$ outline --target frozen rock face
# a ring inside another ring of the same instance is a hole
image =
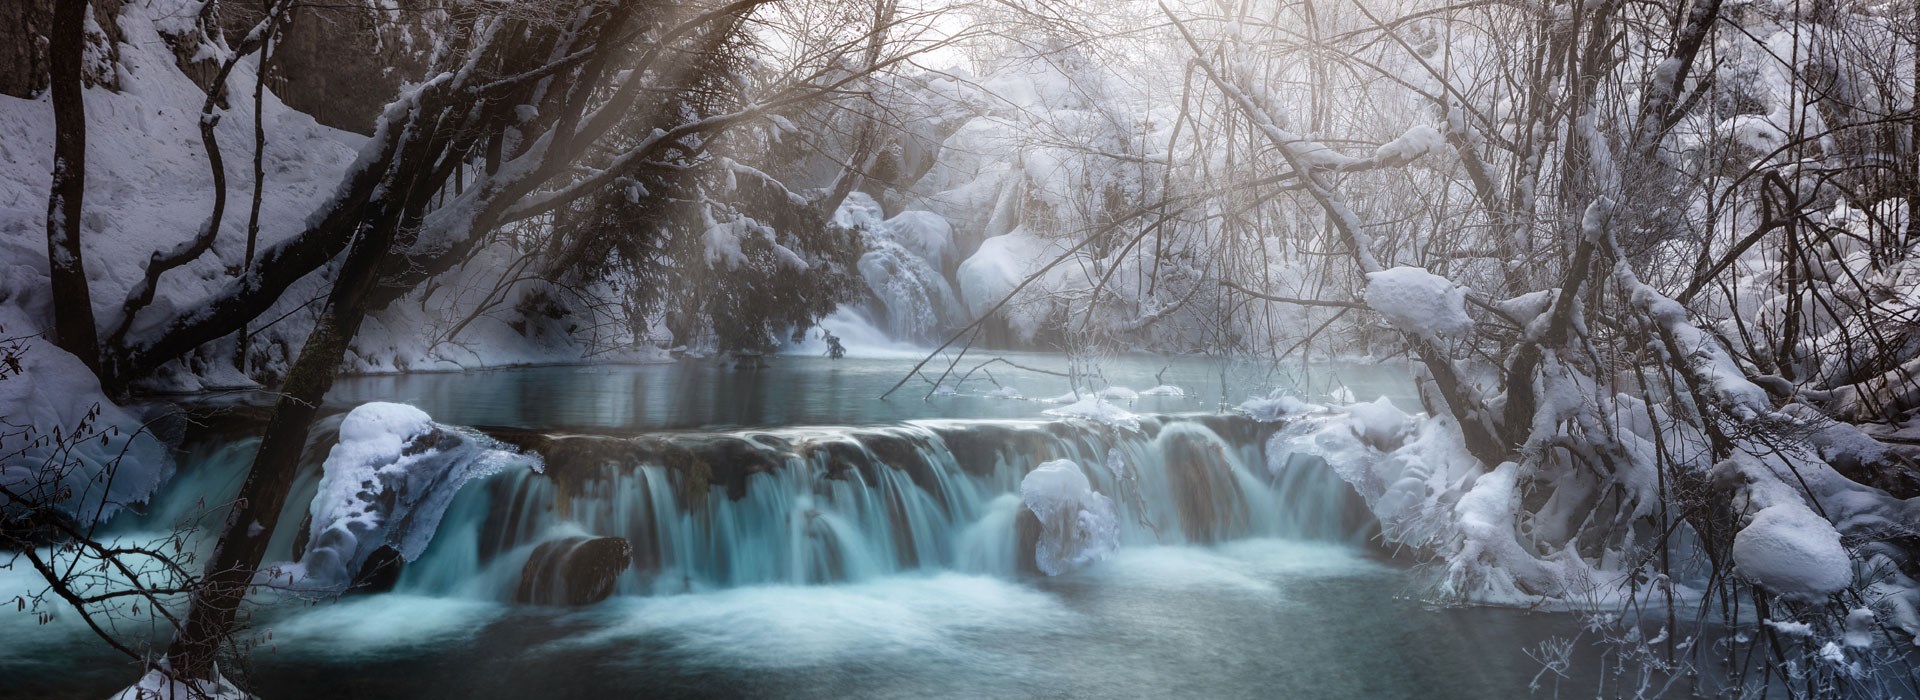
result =
[[[389,546],[408,562],[423,554],[448,506],[463,485],[516,463],[539,464],[484,436],[434,423],[427,414],[409,405],[377,402],[363,405],[350,412],[340,426],[338,440],[323,466],[323,475],[310,509],[309,546],[297,564],[279,569],[282,576],[291,575],[300,587],[324,590],[345,590],[378,549]]]
[[[1853,582],[1851,562],[1837,531],[1823,518],[1798,503],[1786,502],[1766,507],[1755,514],[1749,524],[1735,536],[1732,553],[1739,573],[1767,590],[1790,600],[1813,602],[1844,589]]]
[[[952,228],[944,218],[927,211],[907,211],[885,219],[883,208],[866,193],[852,192],[833,215],[836,225],[864,232],[867,251],[856,264],[861,276],[879,309],[869,315],[883,321],[885,333],[891,338],[910,341],[930,341],[964,317],[957,296],[944,273],[951,249]]]
[[[1054,460],[1040,465],[1027,474],[1022,481],[1020,491],[1023,503],[1037,518],[1041,528],[1035,545],[1034,562],[1040,572],[1049,576],[1059,575],[1100,561],[1118,549],[1119,526],[1112,501],[1093,490],[1089,481],[1079,467],[1069,460]]]

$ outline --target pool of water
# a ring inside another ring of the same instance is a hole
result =
[[[688,587],[687,592],[622,595],[581,610],[517,605],[463,586],[413,587],[319,603],[288,601],[260,606],[247,637],[257,645],[229,674],[266,698],[742,697],[747,698],[1482,698],[1526,696],[1537,679],[1546,698],[1560,685],[1587,695],[1604,679],[1597,657],[1573,667],[1570,679],[1547,673],[1526,651],[1549,637],[1575,635],[1579,623],[1570,616],[1512,610],[1435,608],[1421,602],[1421,575],[1365,543],[1337,537],[1285,537],[1286,526],[1217,541],[1147,533],[1131,525],[1125,546],[1109,560],[1057,577],[994,572],[930,561],[822,584],[765,583]],[[778,357],[755,369],[705,359],[646,366],[557,367],[348,379],[327,400],[340,410],[371,399],[414,403],[443,423],[608,433],[884,425],[933,418],[1038,421],[1052,404],[986,396],[1001,385],[1050,398],[1069,391],[1068,379],[1003,365],[990,366],[948,394],[926,395],[933,383],[916,380],[887,402],[877,398],[912,366],[912,361]],[[1232,363],[1109,357],[1092,387],[1180,385],[1188,397],[1145,396],[1128,405],[1140,413],[1208,412],[1284,385],[1312,398],[1389,396],[1411,409],[1403,368],[1328,364],[1292,374]],[[92,637],[71,613],[44,625],[7,607],[0,619],[0,698],[98,698],[126,685],[138,670]],[[232,486],[238,474],[194,479],[248,454],[245,434],[207,437],[148,515],[115,525],[133,531],[166,518],[154,514]],[[1254,509],[1327,509],[1339,493],[1276,486],[1247,498]],[[0,573],[0,600],[32,589],[34,578],[22,565]],[[1244,478],[1260,448],[1255,439],[1217,456]],[[953,470],[985,499],[1008,488],[1005,479]],[[260,395],[231,394],[193,399],[198,408],[261,403]],[[1063,357],[1018,356],[1020,365],[1065,371]],[[1149,470],[1156,447],[1137,440],[1126,448]],[[947,508],[952,519],[985,518],[979,511]],[[826,508],[772,499],[766,508]],[[723,495],[689,510],[713,514]],[[422,564],[446,559],[431,549]],[[748,518],[755,499],[736,506]]]

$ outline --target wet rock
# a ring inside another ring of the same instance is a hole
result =
[[[1043,574],[1037,566],[1036,552],[1039,540],[1043,531],[1042,523],[1030,508],[1022,506],[1019,510],[1015,520],[1015,529],[1017,560],[1017,569],[1022,575],[1039,576]]]
[[[619,575],[631,566],[634,552],[626,539],[615,537],[571,537],[544,543],[535,548],[523,569],[515,598],[516,602],[545,605],[584,606],[600,602],[613,595]]]
[[[354,593],[381,593],[391,591],[396,585],[406,562],[399,551],[390,546],[383,545],[368,555],[349,590]]]

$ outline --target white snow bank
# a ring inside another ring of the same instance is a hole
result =
[[[1044,411],[1046,415],[1059,417],[1083,419],[1135,432],[1140,430],[1137,415],[1107,402],[1099,396],[1087,396],[1072,404]]]
[[[299,587],[337,591],[349,586],[368,556],[383,545],[391,546],[410,562],[425,551],[447,507],[464,484],[518,463],[539,470],[538,458],[523,455],[481,434],[435,424],[427,414],[409,405],[374,402],[355,408],[341,423],[338,441],[323,464],[323,475],[310,509],[309,547],[296,565],[277,567],[279,576],[291,575]]]
[[[1844,589],[1853,581],[1851,561],[1837,531],[1823,518],[1797,502],[1782,502],[1762,509],[1754,515],[1750,523],[1735,536],[1732,552],[1737,569],[1741,575],[1770,591],[1790,600],[1813,602]]]
[[[1417,335],[1461,335],[1472,329],[1473,322],[1465,310],[1466,289],[1441,276],[1435,275],[1423,268],[1402,266],[1367,274],[1368,282],[1364,297],[1366,305],[1384,316],[1397,329]]]
[[[1079,467],[1070,460],[1054,460],[1039,465],[1023,478],[1020,489],[1023,504],[1040,520],[1042,531],[1035,550],[1035,564],[1043,574],[1053,576],[1077,569],[1104,559],[1119,548],[1119,526],[1111,500],[1093,490],[1089,481]]]
[[[52,505],[85,524],[111,516],[123,506],[143,502],[173,471],[173,462],[164,444],[143,429],[143,421],[130,411],[113,403],[104,393],[96,377],[74,356],[47,342],[24,342],[17,356],[18,372],[10,367],[0,368],[0,459],[0,485],[38,504]],[[0,330],[26,326],[6,323],[6,313],[0,309]],[[0,496],[0,511],[15,505]]]

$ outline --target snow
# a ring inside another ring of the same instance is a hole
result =
[[[1383,162],[1395,164],[1405,164],[1428,154],[1441,153],[1448,147],[1441,133],[1433,127],[1425,125],[1419,125],[1411,128],[1402,135],[1391,141],[1378,147],[1375,152],[1375,158]]]
[[[1170,385],[1159,385],[1143,390],[1138,393],[1143,396],[1159,396],[1182,397],[1187,395],[1186,391],[1181,387]]]
[[[1814,602],[1846,588],[1853,580],[1851,561],[1832,525],[1803,505],[1792,502],[1782,502],[1759,511],[1735,536],[1732,552],[1737,571],[1745,578],[1788,600]]]
[[[0,454],[0,486],[58,508],[84,523],[113,516],[121,507],[145,502],[152,491],[173,474],[173,460],[165,445],[145,429],[145,421],[130,410],[116,404],[104,393],[97,379],[78,358],[42,339],[21,339],[18,373],[0,366]],[[14,316],[0,306],[0,330],[15,329]],[[13,505],[0,496],[0,513]]]
[[[1109,386],[1098,391],[1095,395],[1100,398],[1112,401],[1133,401],[1139,399],[1140,393],[1123,386]]]
[[[1400,266],[1367,274],[1365,301],[1368,306],[1383,315],[1395,328],[1413,335],[1426,336],[1452,336],[1463,335],[1470,331],[1474,323],[1465,310],[1466,289],[1441,276],[1435,275],[1420,267]]]
[[[1291,417],[1319,410],[1324,408],[1304,401],[1283,389],[1275,389],[1268,396],[1250,398],[1239,405],[1238,410],[1257,421],[1268,423],[1279,422]]]
[[[423,554],[444,512],[462,486],[518,463],[539,469],[538,458],[524,456],[484,436],[436,424],[422,410],[403,404],[376,402],[362,405],[349,412],[340,425],[338,440],[327,456],[319,486],[310,507],[309,547],[298,563],[275,570],[275,575],[290,576],[301,589],[341,591],[350,584],[367,557],[382,546],[391,546],[408,562]]]
[[[1863,649],[1872,647],[1876,626],[1877,615],[1871,608],[1859,607],[1850,611],[1846,619],[1843,640],[1848,647]]]
[[[1040,521],[1042,530],[1035,552],[1035,564],[1040,571],[1049,576],[1056,576],[1105,559],[1119,548],[1119,527],[1112,500],[1094,491],[1087,477],[1075,463],[1069,460],[1053,460],[1037,466],[1022,479],[1020,489],[1022,502]]]
[[[1777,633],[1787,637],[1800,638],[1812,636],[1812,629],[1810,625],[1804,622],[1772,620],[1768,619],[1763,622]]]
[[[964,305],[975,317],[983,315],[1013,291],[1042,261],[1044,242],[1022,230],[986,239],[977,251],[959,266],[957,277]]]
[[[245,692],[217,674],[213,680],[175,680],[168,677],[163,671],[156,669],[147,672],[133,685],[111,696],[110,700],[252,700],[255,696]]]
[[[1115,405],[1098,396],[1088,396],[1065,406],[1044,411],[1045,415],[1067,418],[1082,419],[1133,432],[1140,431],[1138,416]]]
[[[1345,408],[1349,416],[1353,432],[1365,444],[1380,451],[1390,451],[1401,446],[1414,431],[1415,423],[1413,417],[1399,410],[1388,397],[1383,396],[1370,403],[1359,403],[1350,405]]]

